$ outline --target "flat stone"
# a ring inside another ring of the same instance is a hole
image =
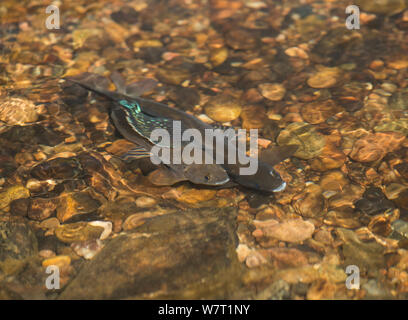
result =
[[[225,209],[202,209],[192,210],[154,217],[137,229],[137,233],[129,233],[120,235],[112,240],[90,261],[85,264],[78,275],[68,286],[61,295],[59,299],[114,299],[131,298],[210,299],[224,299],[230,297],[239,281],[240,266],[235,252],[237,243],[234,233],[235,228],[235,210],[231,208]]]

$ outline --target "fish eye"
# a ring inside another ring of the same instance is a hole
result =
[[[207,181],[211,180],[210,179],[210,177],[208,175],[203,178]]]

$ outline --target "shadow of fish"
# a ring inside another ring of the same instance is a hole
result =
[[[256,173],[252,175],[241,175],[239,170],[245,166],[239,163],[232,164],[228,162],[228,153],[223,151],[222,157],[225,159],[222,165],[234,182],[246,187],[258,190],[270,192],[278,192],[283,191],[286,187],[286,182],[282,180],[279,174],[273,167],[275,165],[294,154],[299,147],[296,145],[288,145],[284,146],[275,146],[261,152],[258,158],[258,169]],[[145,113],[155,117],[163,117],[174,120],[181,120],[185,127],[198,129],[203,137],[206,129],[214,129],[214,126],[206,123],[191,115],[175,108],[172,108],[163,104],[141,98],[139,96],[145,90],[150,90],[149,85],[154,85],[154,81],[140,82],[125,86],[125,82],[122,76],[118,73],[114,72],[111,77],[118,91],[127,94],[132,101],[138,102]],[[231,144],[229,140],[225,140],[224,150],[236,150],[235,146]],[[218,151],[213,144],[205,146],[212,150]],[[228,185],[233,185],[231,181]]]
[[[118,131],[128,140],[133,142],[139,146],[130,150],[122,157],[125,161],[153,157],[150,151],[155,144],[166,148],[173,149],[172,145],[162,144],[158,141],[151,139],[151,132],[155,129],[160,128],[165,129],[171,133],[173,129],[173,121],[163,117],[152,116],[143,112],[138,101],[131,101],[125,96],[119,93],[113,92],[98,88],[92,81],[92,77],[88,77],[87,81],[68,78],[66,80],[73,82],[85,88],[108,98],[114,102],[111,109],[111,117]],[[170,163],[160,167],[148,176],[151,182],[158,185],[170,185],[182,181],[189,181],[195,184],[212,185],[212,186],[223,185],[229,181],[229,177],[225,170],[222,166],[215,164],[178,164]]]

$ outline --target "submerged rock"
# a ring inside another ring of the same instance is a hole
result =
[[[17,98],[6,98],[0,100],[0,121],[10,126],[17,125],[22,125],[28,123],[34,122],[38,120],[38,109],[33,102],[25,99]],[[4,129],[1,125],[0,127],[0,132]]]
[[[77,177],[82,174],[81,165],[76,159],[72,158],[56,158],[51,160],[43,162],[31,169],[30,173],[32,177],[40,180],[55,179],[73,179]]]
[[[378,14],[392,15],[402,11],[407,7],[407,2],[404,0],[356,0],[355,2],[362,10]]]
[[[354,231],[341,228],[337,228],[337,233],[339,237],[343,243],[341,248],[344,256],[344,265],[356,265],[360,268],[360,272],[368,272],[371,274],[377,274],[384,265],[385,264],[383,252],[384,252],[384,248],[379,244],[375,242],[363,243],[365,242],[360,241],[357,235]]]
[[[132,298],[172,298],[176,299],[215,298],[227,298],[232,295],[233,289],[240,281],[238,275],[240,268],[235,251],[237,244],[234,232],[235,228],[234,223],[235,215],[233,209],[200,209],[154,217],[137,229],[137,233],[123,234],[113,239],[89,262],[83,267],[78,275],[61,294],[60,299],[109,299]]]
[[[24,264],[26,259],[37,253],[38,247],[37,240],[32,230],[28,224],[23,222],[4,221],[0,221],[0,270],[7,274],[11,274],[19,270]]]
[[[259,88],[262,95],[263,96],[269,100],[273,101],[277,101],[281,100],[285,96],[286,90],[284,86],[278,83],[265,83],[259,85]]]
[[[56,237],[61,241],[65,243],[83,242],[84,241],[95,240],[101,237],[105,230],[104,227],[92,225],[92,223],[80,222],[76,222],[78,223],[74,223],[62,225],[56,228],[55,233]]]
[[[326,140],[324,136],[317,132],[315,128],[308,123],[300,122],[295,122],[288,125],[285,129],[281,131],[277,139],[278,145],[298,145],[299,147],[295,153],[294,156],[298,157],[302,159],[311,159],[319,155],[323,150],[326,144]]]
[[[64,222],[70,219],[75,216],[94,212],[100,207],[101,203],[97,200],[92,197],[92,193],[87,190],[82,191],[64,194],[59,198],[58,205],[56,208],[57,216],[60,222]]]
[[[209,100],[205,106],[205,113],[212,119],[219,122],[226,122],[231,121],[236,119],[240,116],[241,112],[241,106],[240,102],[236,99],[228,95],[220,95],[214,97]]]
[[[12,201],[23,198],[28,198],[30,195],[30,191],[23,186],[19,185],[15,185],[15,186],[10,187],[1,192],[0,193],[0,210],[3,209],[7,208]]]
[[[355,161],[364,162],[369,162],[376,161],[381,159],[389,152],[397,150],[400,146],[405,137],[402,133],[396,132],[378,132],[374,134],[369,134],[359,139],[354,143],[353,148],[349,156]]]

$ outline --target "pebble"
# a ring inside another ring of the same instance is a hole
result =
[[[133,214],[129,216],[128,216],[122,225],[123,230],[127,231],[138,227],[144,224],[145,222],[145,215],[139,214]]]
[[[378,132],[373,134],[369,134],[359,139],[354,143],[353,148],[349,156],[354,160],[360,162],[369,162],[376,161],[381,159],[389,152],[397,150],[402,142],[405,138],[405,135],[397,132]]]
[[[26,99],[8,97],[0,100],[0,120],[10,126],[17,125],[21,125],[34,122],[38,120],[38,108],[33,102]],[[0,126],[0,133],[2,129]]]
[[[339,168],[343,166],[347,159],[347,156],[332,143],[326,143],[324,148],[320,155],[310,160],[311,169],[322,172],[326,171]]]
[[[385,187],[384,193],[389,200],[393,200],[398,198],[401,192],[402,192],[407,189],[408,189],[408,186],[403,185],[398,183],[391,183]]]
[[[344,206],[342,207],[338,207],[333,210],[328,211],[323,220],[326,225],[336,226],[349,229],[353,229],[357,228],[361,226],[361,222],[356,218],[353,208],[348,206]]]
[[[173,85],[180,85],[191,77],[190,73],[186,70],[174,68],[164,67],[166,68],[159,68],[156,73],[156,78],[162,82]]]
[[[271,225],[270,227],[266,227],[262,229],[264,236],[271,237],[277,239],[281,241],[297,243],[297,242],[301,242],[311,237],[315,229],[314,225],[310,222],[299,219],[292,219],[283,222]]]
[[[373,128],[377,132],[395,132],[400,133],[406,136],[408,136],[408,119],[399,119],[383,123],[378,125]]]
[[[223,47],[219,48],[215,48],[210,51],[210,61],[213,67],[216,67],[222,64],[228,57],[228,50],[226,47]]]
[[[309,57],[307,53],[302,49],[298,47],[292,47],[285,50],[285,54],[286,54],[291,57],[298,57],[302,59],[308,59]]]
[[[370,220],[370,221],[368,225],[368,229],[372,232],[381,236],[386,237],[392,232],[392,229],[390,223],[390,218],[385,215],[379,215],[374,217]]]
[[[146,40],[138,40],[133,43],[133,47],[136,52],[138,49],[146,47],[162,47],[163,45],[159,40],[153,39],[148,39]]]
[[[142,197],[137,198],[135,202],[136,206],[140,208],[150,208],[157,204],[157,202],[154,198],[142,196]]]
[[[223,123],[231,121],[236,119],[240,116],[242,109],[240,102],[236,99],[228,95],[221,94],[211,98],[204,106],[205,112],[209,117],[215,121]]]
[[[301,115],[305,121],[311,124],[317,124],[321,123],[325,121],[329,118],[342,110],[342,108],[337,105],[334,101],[329,99],[330,100],[312,102],[305,105],[301,108]]]
[[[55,199],[39,198],[34,198],[30,200],[30,203],[28,209],[28,217],[34,220],[41,221],[45,219],[50,217],[55,211],[57,207],[57,205]]]
[[[84,241],[99,239],[100,237],[105,231],[104,227],[98,226],[93,226],[88,223],[84,222],[76,222],[78,223],[65,224],[60,226],[56,228],[55,233],[56,237],[61,241],[65,243],[81,242]]]
[[[277,139],[278,145],[298,145],[299,147],[294,156],[307,160],[307,159],[311,159],[321,154],[326,144],[326,140],[324,136],[317,132],[315,128],[309,124],[304,122],[295,122],[288,125],[285,129],[281,131]]]
[[[393,222],[392,221],[391,227],[393,231],[406,238],[408,238],[408,222],[405,221],[400,219],[398,219]]]
[[[74,158],[54,158],[54,159],[47,161],[41,163],[33,167],[30,171],[30,175],[34,178],[39,180],[56,179],[73,179],[77,177],[82,174],[80,163]]]
[[[241,115],[242,121],[242,128],[249,130],[250,129],[258,129],[264,127],[267,117],[265,111],[265,110],[262,106],[258,105],[251,105],[249,106],[245,106],[242,111]]]
[[[357,200],[354,205],[359,210],[369,215],[373,215],[382,213],[389,209],[393,209],[395,206],[393,202],[387,199],[382,192],[380,188],[374,187],[369,187],[364,193],[362,199]]]
[[[57,256],[56,256],[43,260],[42,265],[45,268],[49,266],[56,266],[60,268],[70,265],[71,261],[71,259],[69,256],[65,255],[59,255]]]
[[[292,201],[293,207],[295,211],[304,217],[313,217],[320,216],[324,213],[325,205],[325,199],[322,194],[323,190],[318,185],[314,184],[309,184],[301,194],[295,196]]]
[[[38,253],[41,258],[47,258],[45,259],[49,258],[57,256],[56,255],[54,251],[47,249],[42,249],[44,250],[40,250]]]
[[[237,248],[236,249],[237,256],[239,261],[242,262],[244,262],[251,252],[251,249],[245,244],[239,244]]]
[[[339,192],[343,190],[348,181],[344,175],[341,171],[331,171],[326,174],[321,178],[320,182],[320,186],[322,190]]]
[[[245,261],[246,264],[248,268],[252,268],[259,267],[259,266],[268,262],[265,257],[264,257],[257,251],[252,251],[247,257]]]
[[[308,85],[313,88],[329,88],[333,87],[337,84],[341,77],[341,72],[339,68],[335,67],[334,68],[320,67],[322,68],[318,68],[317,72],[310,76],[307,82]]]
[[[216,190],[208,189],[190,189],[183,191],[179,199],[177,200],[190,204],[196,204],[196,203],[208,201],[214,198],[217,192]]]
[[[362,10],[378,14],[392,15],[397,13],[403,10],[407,7],[406,1],[402,0],[356,0],[355,2],[361,9]]]
[[[72,243],[71,246],[75,253],[84,258],[88,260],[92,259],[104,246],[101,240],[99,239],[95,239],[97,240],[88,240],[88,241]]]
[[[40,226],[41,228],[48,229],[54,229],[60,226],[60,223],[58,219],[54,217],[46,219],[42,221],[41,220]]]
[[[60,222],[64,222],[70,219],[75,216],[82,214],[91,213],[95,211],[100,207],[101,203],[97,200],[92,198],[90,191],[78,191],[80,192],[75,192],[64,194],[59,198],[58,204],[56,210],[58,218]]]
[[[27,198],[31,195],[28,189],[21,185],[14,185],[16,186],[9,187],[4,190],[4,191],[0,192],[0,209],[4,209],[7,208],[12,201],[23,198]]]
[[[274,101],[280,101],[285,96],[286,90],[284,86],[278,83],[263,83],[265,84],[260,84],[258,87],[262,95],[263,96],[269,100]]]

